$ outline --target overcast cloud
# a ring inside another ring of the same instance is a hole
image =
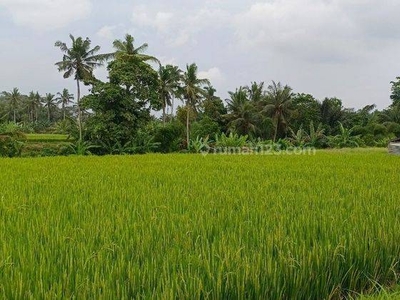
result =
[[[135,37],[137,46],[145,42],[149,44],[148,53],[157,56],[165,63],[172,63],[184,68],[187,63],[197,62],[201,75],[210,79],[221,97],[225,98],[228,91],[255,81],[280,81],[291,86],[295,92],[311,93],[319,99],[336,96],[342,99],[345,106],[360,108],[365,105],[375,103],[382,109],[390,104],[390,81],[400,74],[400,18],[400,0],[271,0],[267,1],[237,0],[216,0],[212,1],[174,0],[129,1],[117,0],[112,3],[104,0],[0,0],[0,90],[8,90],[18,86],[22,92],[27,93],[31,90],[38,90],[42,93],[57,92],[66,86],[74,92],[74,84],[69,80],[64,80],[53,64],[61,58],[61,52],[53,46],[56,40],[69,41],[68,34],[92,38],[93,45],[101,45],[104,52],[110,51],[113,40],[130,33]],[[104,79],[105,69],[96,73]]]

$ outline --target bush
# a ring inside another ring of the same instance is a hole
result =
[[[219,124],[207,116],[200,121],[192,124],[191,132],[191,136],[194,137],[199,137],[204,139],[208,137],[213,137],[218,134],[220,134],[220,129]]]
[[[0,134],[0,156],[5,157],[12,157],[21,156],[21,153],[25,143],[24,144],[25,139],[24,135],[21,133],[2,133],[4,134]]]
[[[166,153],[177,152],[181,150],[184,139],[185,127],[181,123],[177,121],[173,121],[173,122],[165,124],[165,127],[159,124],[154,131],[154,142],[159,143],[157,148],[157,152]]]

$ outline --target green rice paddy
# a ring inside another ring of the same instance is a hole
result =
[[[383,150],[345,152],[337,151],[320,151],[315,155],[227,156],[219,155],[157,155],[101,157],[64,157],[29,159],[0,159],[0,298],[11,299],[327,299],[336,299],[375,291],[378,284],[389,288],[398,283],[400,252],[400,157],[389,155]]]

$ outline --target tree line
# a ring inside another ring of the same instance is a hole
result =
[[[392,82],[392,103],[387,109],[377,110],[375,104],[368,105],[358,110],[344,107],[342,101],[337,98],[316,99],[311,94],[294,93],[290,86],[272,81],[269,85],[262,82],[252,82],[229,92],[229,98],[224,101],[216,94],[216,90],[208,79],[199,77],[196,63],[188,64],[183,70],[173,65],[162,65],[156,57],[146,54],[148,44],[136,47],[134,38],[128,33],[123,40],[115,40],[113,44],[115,51],[111,53],[100,53],[100,46],[92,47],[90,39],[70,35],[69,44],[58,40],[54,45],[62,51],[62,59],[54,64],[64,77],[76,81],[76,96],[66,89],[54,95],[50,93],[42,95],[33,91],[28,95],[22,95],[17,88],[2,93],[0,97],[0,123],[17,123],[24,132],[60,132],[72,135],[79,146],[90,145],[96,154],[109,154],[188,151],[197,152],[214,145],[277,144],[283,147],[291,146],[336,147],[385,146],[392,139],[400,135],[400,77]],[[93,70],[106,65],[108,72],[108,80],[104,82],[95,77]],[[90,93],[82,98],[81,85],[89,86]],[[155,117],[154,111],[160,111],[161,117]]]

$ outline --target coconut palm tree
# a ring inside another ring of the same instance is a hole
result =
[[[274,125],[274,134],[273,141],[276,141],[279,129],[286,132],[288,125],[288,119],[293,112],[292,107],[292,99],[293,95],[292,90],[288,85],[282,86],[280,82],[277,84],[273,81],[271,85],[268,88],[266,95],[266,104],[264,107],[263,111],[268,116],[272,118]]]
[[[249,98],[249,100],[253,102],[255,106],[259,107],[262,106],[262,103],[265,99],[264,82],[256,83],[258,82],[252,82],[251,85],[246,87],[245,89],[247,90]]]
[[[28,111],[29,119],[31,122],[37,122],[38,118],[39,111],[42,105],[42,98],[38,92],[35,92],[31,91],[28,96],[27,99],[27,107]]]
[[[43,99],[43,102],[44,106],[46,109],[47,110],[48,122],[51,122],[51,117],[53,109],[55,109],[57,105],[57,99],[56,99],[54,94],[48,93],[47,93]]]
[[[74,98],[73,94],[70,94],[68,90],[69,89],[63,89],[63,90],[60,94],[60,92],[57,93],[58,97],[55,99],[59,102],[57,103],[62,105],[63,120],[65,121],[66,117],[66,108],[68,105],[68,104],[72,103]]]
[[[27,107],[29,119],[32,122],[36,121],[35,120],[37,106],[36,105],[36,93],[32,91],[31,91],[28,96],[27,99]],[[40,104],[40,100],[39,98],[39,102]]]
[[[190,136],[190,110],[197,111],[196,107],[199,103],[199,101],[202,96],[205,93],[203,87],[205,85],[209,85],[210,83],[208,79],[202,79],[198,78],[198,66],[194,63],[192,64],[188,64],[182,78],[182,95],[186,103],[186,110],[187,114],[186,119],[186,129],[187,133],[186,140],[188,146],[189,146]]]
[[[64,54],[62,61],[55,63],[59,71],[64,73],[64,78],[69,78],[73,75],[77,85],[77,99],[78,115],[79,139],[82,140],[82,114],[80,102],[81,95],[80,86],[80,82],[86,80],[90,80],[94,78],[93,73],[94,69],[103,65],[105,61],[111,58],[112,54],[97,54],[100,50],[100,46],[91,47],[91,40],[88,38],[84,39],[81,37],[76,38],[71,34],[70,37],[72,44],[70,49],[65,42],[57,41],[55,44]]]
[[[232,132],[234,131],[242,135],[248,135],[257,131],[258,114],[253,102],[249,101],[249,94],[247,88],[241,87],[234,92],[229,92],[230,98],[226,100],[229,114],[228,115],[229,122],[228,126]]]
[[[113,45],[116,50],[112,55],[115,57],[120,55],[124,55],[133,56],[141,61],[147,61],[154,62],[158,64],[160,64],[159,60],[158,59],[154,57],[149,55],[143,54],[147,49],[149,44],[145,43],[135,49],[134,44],[135,40],[133,36],[129,34],[126,34],[125,39],[126,40],[114,40]]]
[[[22,95],[20,93],[18,88],[14,88],[11,92],[3,92],[5,99],[8,103],[10,109],[13,115],[13,122],[16,123],[16,114],[18,106],[21,100]]]
[[[179,92],[179,86],[182,74],[181,75],[182,71],[176,66],[169,65],[165,66],[160,66],[159,71],[160,90],[159,91],[160,102],[162,103],[163,113],[163,123],[165,126],[166,118],[166,106],[172,106],[172,102],[173,98],[178,96]]]

